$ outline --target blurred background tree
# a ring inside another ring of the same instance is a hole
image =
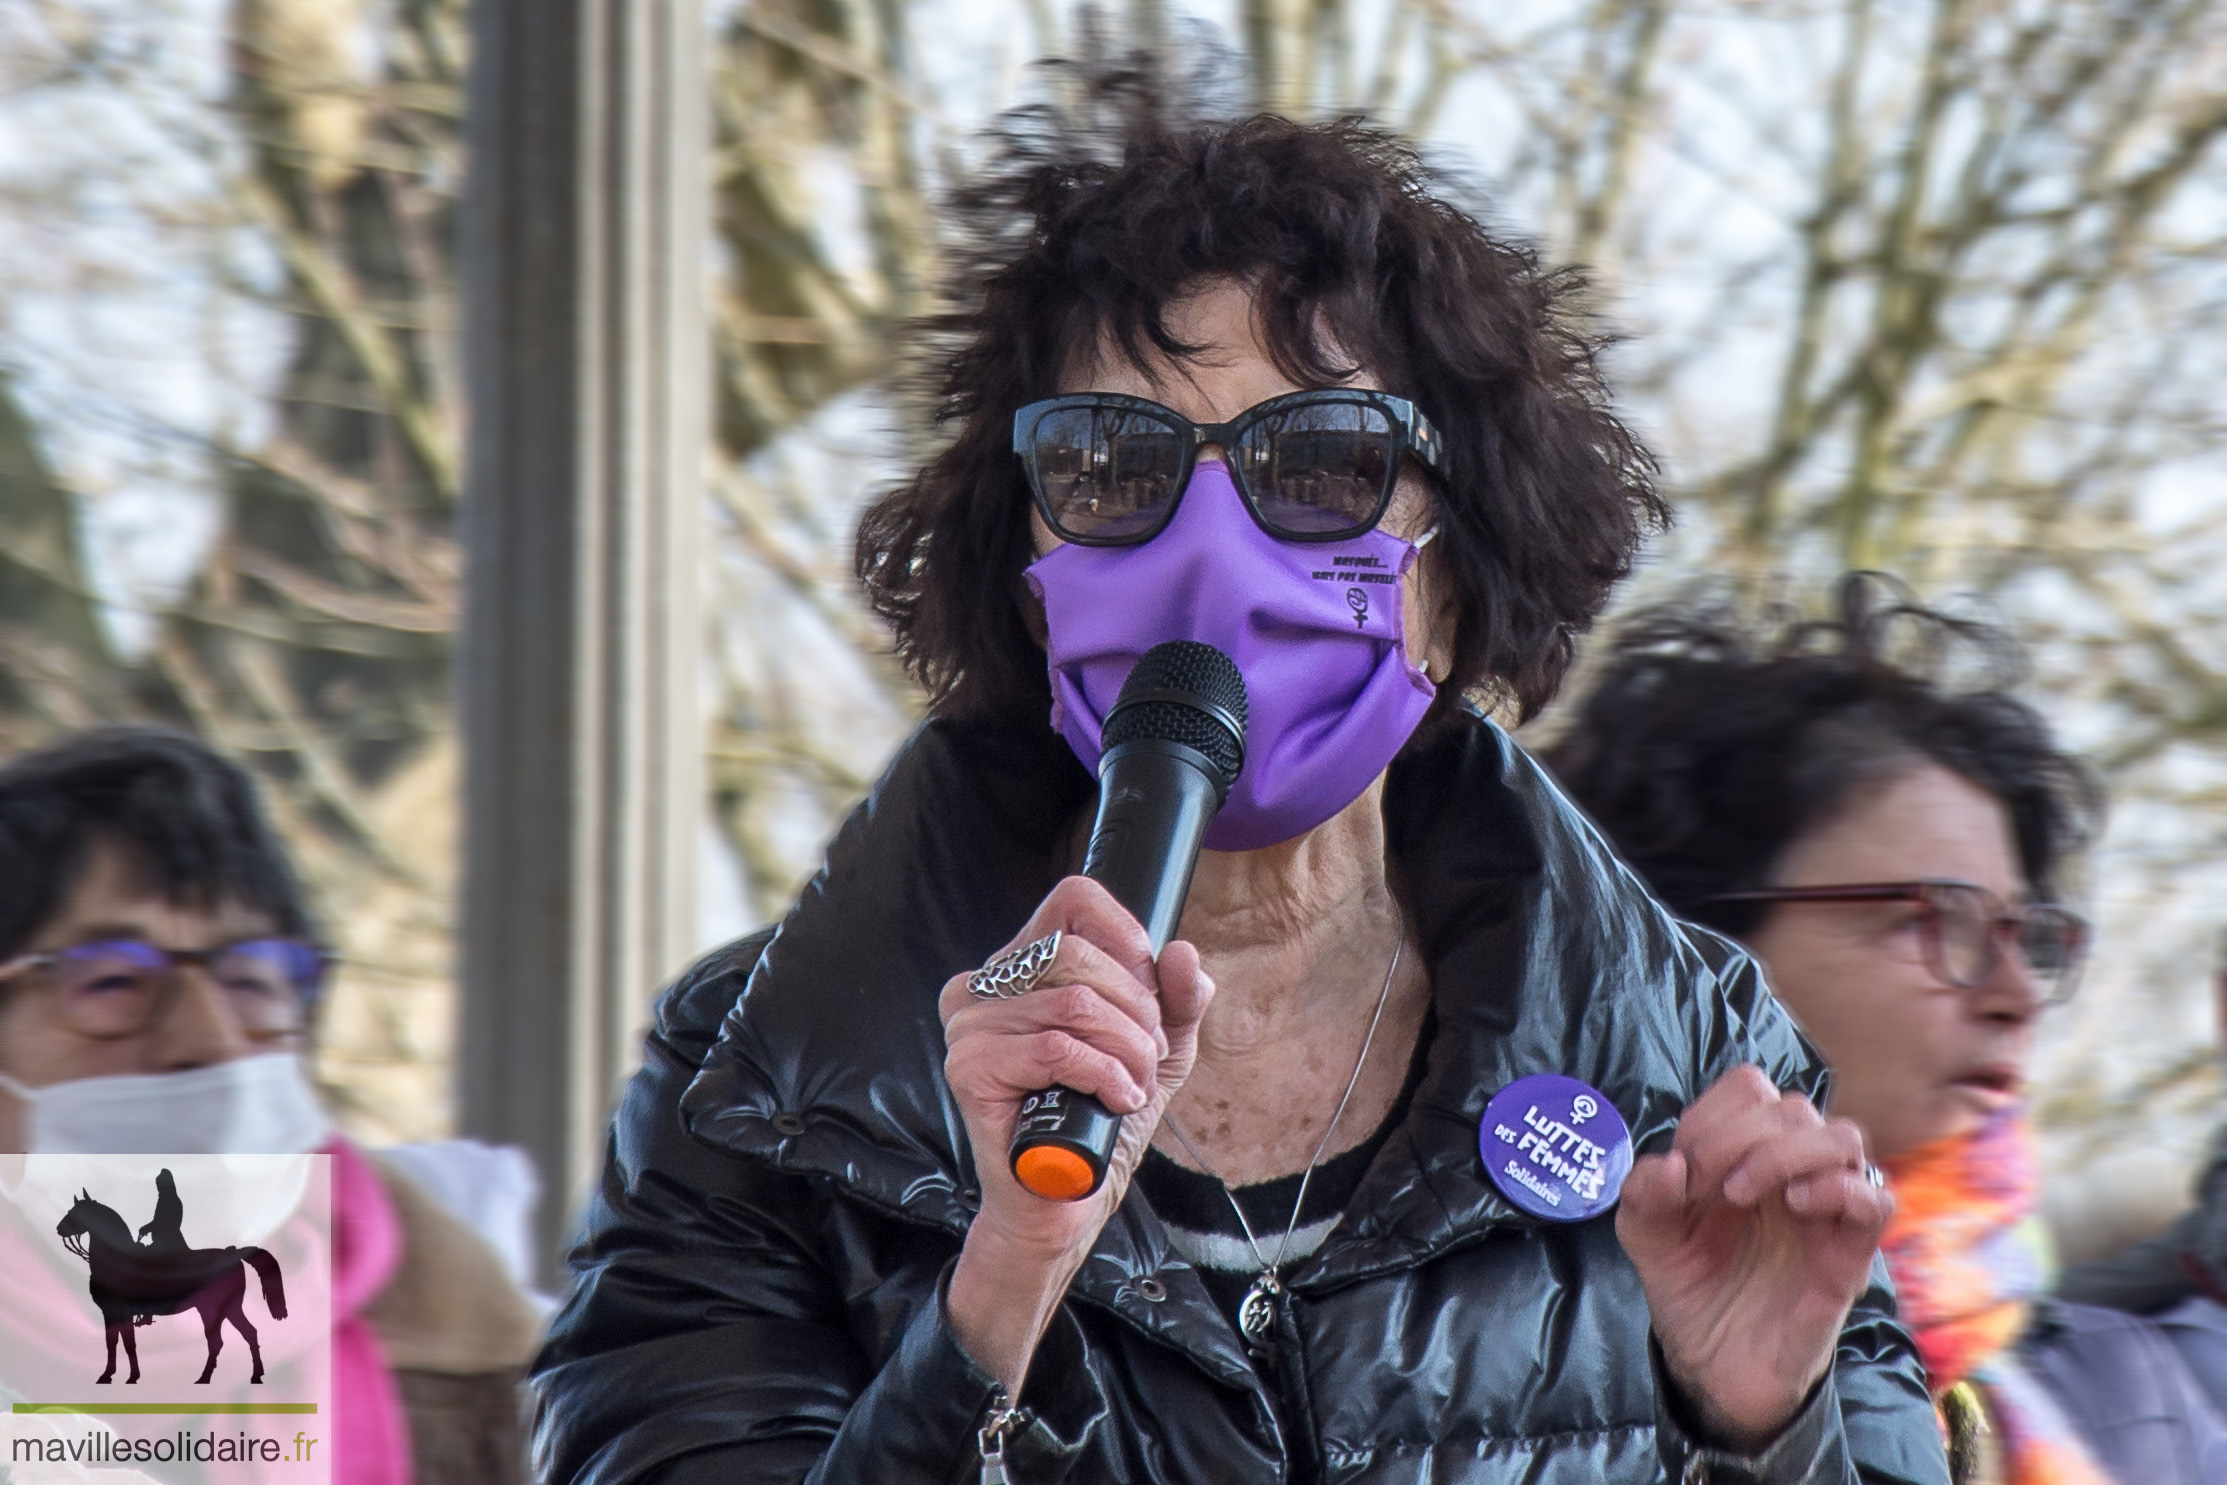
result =
[[[19,117],[49,146],[11,180],[17,244],[50,243],[51,257],[19,259],[0,318],[10,334],[0,357],[35,374],[61,328],[36,321],[52,296],[124,300],[124,314],[177,297],[233,298],[260,317],[256,368],[245,376],[218,357],[165,372],[231,384],[250,414],[197,419],[160,385],[112,394],[101,350],[130,367],[147,349],[95,311],[67,327],[86,362],[49,381],[46,427],[11,408],[0,522],[15,573],[0,593],[0,723],[13,747],[94,719],[157,722],[189,729],[259,772],[349,961],[331,1007],[321,1072],[345,1119],[383,1137],[436,1132],[446,1106],[452,750],[446,693],[461,574],[455,535],[461,419],[453,368],[454,192],[460,171],[461,10],[457,5],[243,0],[223,12],[11,4],[0,16]],[[93,536],[102,498],[176,477],[185,506],[166,536],[195,550],[166,592],[132,601],[90,579],[103,554]],[[81,428],[104,432],[108,465],[79,488],[54,473],[49,444],[68,451]],[[185,64],[199,26],[225,45],[222,70],[197,77]],[[67,225],[119,226],[136,242],[85,243]],[[214,508],[204,539],[194,540],[193,496]]]
[[[1417,138],[1470,184],[1491,219],[1590,269],[1597,311],[1631,333],[1614,363],[1683,514],[1623,601],[1659,597],[1705,571],[1800,597],[1848,564],[1891,568],[1930,594],[1974,593],[2033,638],[2042,693],[2122,801],[2094,879],[2106,946],[2084,998],[2052,1027],[2044,1105],[2060,1165],[2082,1164],[2140,1119],[2178,1118],[2184,1148],[2214,1098],[2209,957],[2227,824],[2220,322],[2227,317],[2227,13],[2196,0],[2114,6],[2099,0],[1573,0],[1493,7],[1462,0],[1239,0],[1199,12],[1145,0],[1072,10],[1052,0],[714,0],[715,435],[707,559],[714,665],[707,939],[775,917],[919,706],[854,597],[846,543],[858,503],[919,450],[888,379],[897,326],[935,303],[935,189],[968,159],[969,131],[997,107],[1065,85],[1030,59],[1161,48],[1230,111],[1364,112]],[[0,0],[7,134],[104,142],[0,156],[0,202],[12,240],[48,249],[0,271],[0,737],[9,748],[100,716],[189,725],[269,778],[351,960],[331,1013],[322,1072],[364,1134],[414,1138],[445,1128],[452,778],[446,668],[457,611],[453,204],[461,179],[462,0]],[[204,302],[206,380],[232,389],[211,412],[108,381],[98,336],[64,334],[58,303]],[[134,587],[123,506],[180,570]],[[160,271],[116,262],[115,222],[164,251]]]

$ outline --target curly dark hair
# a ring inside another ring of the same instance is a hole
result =
[[[1065,391],[1061,373],[1104,344],[1137,361],[1150,349],[1177,362],[1199,353],[1168,330],[1167,311],[1207,280],[1251,283],[1276,366],[1299,385],[1335,385],[1366,366],[1389,391],[1411,398],[1440,429],[1448,446],[1438,549],[1458,607],[1451,684],[1440,687],[1440,713],[1466,692],[1512,701],[1526,718],[1553,697],[1583,632],[1629,568],[1640,539],[1670,514],[1652,486],[1653,459],[1611,410],[1597,359],[1604,342],[1579,313],[1580,276],[1543,268],[1531,247],[1496,236],[1447,198],[1455,191],[1399,137],[1352,118],[1311,126],[1268,115],[1213,123],[1172,122],[1147,69],[1090,80],[1077,107],[1034,106],[1009,113],[991,130],[991,160],[949,203],[961,245],[947,292],[954,311],[917,326],[912,358],[932,384],[921,391],[944,450],[865,513],[857,537],[856,568],[874,608],[893,626],[899,653],[945,716],[1044,710],[1050,705],[1044,658],[1024,619],[1023,568],[1033,559],[1026,478],[1010,447],[1011,417],[1022,404]],[[1339,365],[1317,336],[1325,328],[1360,366]]]
[[[1789,845],[1918,762],[1936,762],[2001,801],[2027,882],[2040,896],[2054,896],[2065,861],[2088,843],[2101,820],[2104,796],[2090,770],[2055,744],[2043,716],[2011,692],[2026,674],[2022,649],[1999,624],[1924,607],[1901,583],[1878,573],[1850,573],[1836,585],[1834,618],[1808,621],[1780,607],[1749,623],[1730,600],[1650,608],[1621,626],[1569,728],[1541,758],[1660,899],[1681,915],[1736,937],[1758,926],[1769,905],[1705,902],[1712,895],[1760,888]]]

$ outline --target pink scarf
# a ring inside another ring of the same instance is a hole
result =
[[[322,1151],[332,1156],[333,1248],[333,1313],[334,1485],[411,1485],[412,1470],[407,1421],[378,1338],[360,1313],[389,1283],[401,1261],[403,1238],[397,1214],[376,1169],[351,1143],[337,1136]]]

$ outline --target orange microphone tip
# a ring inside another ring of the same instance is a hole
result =
[[[1043,1145],[1026,1148],[1013,1160],[1014,1175],[1026,1189],[1048,1199],[1066,1201],[1079,1200],[1091,1194],[1098,1184],[1097,1173],[1090,1162],[1074,1151],[1056,1146]]]

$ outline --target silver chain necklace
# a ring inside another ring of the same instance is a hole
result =
[[[1309,1183],[1353,1093],[1380,1024],[1405,943],[1404,925],[1394,950],[1372,1018],[1349,1080],[1331,1119],[1305,1169],[1289,1222],[1272,1261],[1265,1256],[1245,1214],[1228,1184],[1199,1153],[1170,1115],[1163,1115],[1164,1122],[1200,1169],[1220,1185],[1239,1221],[1260,1271],[1240,1305],[1238,1326],[1251,1350],[1263,1351],[1276,1317],[1276,1303],[1285,1291],[1278,1275],[1302,1212]]]

